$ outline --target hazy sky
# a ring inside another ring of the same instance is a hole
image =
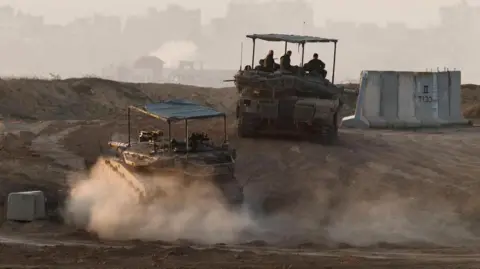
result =
[[[204,22],[208,22],[210,19],[224,15],[228,0],[80,0],[0,0],[0,5],[7,4],[36,15],[44,15],[48,23],[65,23],[72,20],[78,16],[88,16],[95,12],[107,14],[113,14],[123,16],[142,13],[149,7],[163,8],[170,3],[176,3],[186,7],[201,8]],[[383,24],[389,21],[394,22],[404,22],[413,27],[424,27],[438,22],[438,8],[445,5],[452,5],[462,0],[308,0],[314,3],[316,24],[322,24],[326,19],[334,20],[364,22],[373,22]],[[480,5],[480,0],[468,0],[469,4]],[[239,0],[243,2],[256,0]]]

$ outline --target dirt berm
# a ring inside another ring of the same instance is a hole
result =
[[[308,241],[318,243],[326,241],[356,245],[368,245],[380,243],[405,244],[412,242],[447,245],[471,243],[477,239],[480,182],[478,178],[480,163],[478,136],[477,129],[442,130],[418,132],[382,131],[374,130],[363,131],[341,130],[339,145],[329,147],[288,140],[247,140],[234,137],[232,116],[230,122],[230,139],[238,150],[237,175],[246,185],[247,201],[254,207],[261,207],[272,214],[256,218],[257,224],[267,230],[261,239],[300,243]],[[22,140],[18,147],[8,148],[6,141],[2,151],[2,193],[21,188],[18,183],[29,184],[28,188],[62,188],[68,173],[76,164],[61,162],[59,148],[53,155],[51,145],[42,148],[39,143],[56,141],[64,156],[76,156],[88,166],[93,164],[112,135],[126,134],[125,107],[131,104],[141,105],[148,101],[168,97],[191,98],[230,112],[234,111],[235,90],[231,88],[219,89],[196,88],[177,85],[131,84],[95,79],[72,79],[59,81],[25,80],[16,79],[0,81],[0,113],[5,118],[24,120],[24,123],[8,124],[7,132],[25,128],[23,136],[12,134],[10,140]],[[219,127],[218,122],[210,121],[207,128],[216,135],[220,134],[212,127]],[[133,124],[136,130],[141,122],[149,126],[157,123],[147,120]],[[49,123],[40,129],[39,120]],[[40,131],[33,131],[34,122]],[[193,129],[207,126],[197,125]],[[61,120],[77,120],[67,122]]]
[[[95,78],[76,78],[63,80],[15,79],[0,79],[0,113],[5,117],[12,117],[20,119],[45,120],[59,120],[66,119],[70,120],[89,119],[106,119],[120,116],[119,112],[124,110],[128,105],[143,104],[147,101],[163,98],[190,98],[211,104],[215,103],[221,108],[231,107],[234,97],[233,92],[225,91],[225,89],[215,89],[186,86],[175,84],[145,84],[123,83]]]

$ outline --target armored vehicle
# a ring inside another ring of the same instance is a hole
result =
[[[103,160],[108,167],[117,174],[118,178],[124,180],[137,196],[139,203],[149,203],[156,199],[181,193],[180,189],[187,187],[199,181],[208,181],[223,198],[226,205],[237,206],[243,204],[243,188],[235,178],[235,169],[236,150],[231,148],[227,140],[226,121],[226,115],[211,108],[185,100],[175,99],[149,104],[142,108],[132,106],[128,107],[128,141],[120,142],[110,141],[109,145],[113,152],[112,156]],[[189,133],[188,126],[189,121],[209,118],[224,117],[224,136],[222,145],[216,145],[206,133]],[[133,110],[163,121],[169,125],[166,133],[162,130],[150,130],[140,131],[137,141],[131,141],[131,114]],[[185,132],[183,139],[173,138],[172,133],[172,124],[179,121],[184,123]],[[178,183],[174,189],[171,184],[166,186],[162,179],[169,178]]]
[[[255,137],[260,134],[267,133],[278,135],[285,134],[289,135],[294,134],[299,136],[303,139],[330,144],[336,140],[340,121],[339,112],[342,106],[343,87],[334,85],[336,56],[337,44],[338,40],[307,36],[276,34],[254,34],[246,36],[253,40],[252,64],[245,66],[244,70],[239,70],[233,80],[239,93],[239,97],[236,109],[237,125],[237,132],[240,137]],[[285,42],[285,54],[289,43],[299,44],[302,49],[302,57],[300,66],[288,69],[281,68],[277,65],[274,70],[266,70],[262,68],[254,68],[255,58],[255,45],[257,40],[272,42]],[[307,72],[304,63],[305,43],[334,43],[333,69],[331,81],[325,78],[326,72]]]

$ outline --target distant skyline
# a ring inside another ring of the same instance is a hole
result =
[[[176,67],[181,60],[202,60],[206,69],[238,69],[240,44],[244,42],[244,62],[248,62],[252,43],[244,39],[245,34],[253,32],[277,32],[325,36],[340,39],[336,64],[338,80],[357,80],[360,70],[423,70],[447,67],[462,70],[462,81],[478,83],[477,64],[480,60],[477,45],[480,41],[479,0],[300,0],[296,1],[314,3],[311,11],[302,2],[297,9],[293,0],[230,0],[238,3],[269,2],[255,10],[255,5],[229,5],[229,0],[135,0],[101,0],[96,3],[92,0],[0,0],[0,5],[8,5],[19,11],[36,16],[42,16],[47,24],[61,24],[76,21],[71,27],[42,27],[37,19],[21,20],[17,23],[3,20],[1,32],[2,38],[0,54],[4,64],[0,66],[0,73],[7,74],[44,76],[53,73],[66,77],[90,74],[121,73],[117,67],[129,66],[136,58],[145,55],[154,55],[164,60],[168,67]],[[329,67],[333,66],[332,46],[307,46],[305,53],[307,59],[316,51]],[[157,18],[146,18],[149,8],[164,9],[169,4],[176,4],[194,12],[173,12]],[[272,48],[281,54],[284,48],[282,43],[268,44],[261,42],[256,47],[259,55],[263,55]],[[78,19],[91,18],[94,13],[117,17],[113,20],[97,21],[90,24]],[[118,19],[139,15],[145,19],[125,21],[123,30]],[[203,25],[215,18],[221,18],[208,27],[202,27],[198,10],[202,11]],[[297,47],[292,45],[295,50],[292,61],[300,63],[301,54]],[[410,29],[388,25],[389,22],[406,24]],[[337,21],[341,24],[324,27],[326,21]],[[303,27],[303,22],[312,23],[313,18],[316,27]],[[461,2],[465,2],[471,7],[459,9]],[[374,27],[354,27],[368,22]],[[452,8],[447,12],[442,12],[441,7]],[[132,73],[132,77],[145,75]],[[267,14],[270,6],[273,14]],[[291,3],[285,5],[279,4],[286,1]],[[238,11],[227,9],[237,7]],[[374,26],[387,26],[379,29]]]
[[[31,14],[45,16],[45,23],[65,24],[79,17],[91,16],[95,13],[110,15],[127,16],[145,13],[148,7],[163,9],[169,4],[177,4],[189,8],[200,8],[202,12],[202,19],[204,24],[217,17],[224,17],[229,0],[134,0],[85,0],[81,1],[75,0],[0,0],[0,5],[8,5],[20,10]],[[306,0],[314,3],[315,17],[315,25],[323,25],[327,20],[338,21],[348,21],[360,23],[374,23],[383,25],[389,22],[401,22],[415,28],[426,27],[439,23],[438,9],[443,6],[454,5],[463,0]],[[480,0],[465,1],[472,5],[480,6]],[[233,0],[244,2],[266,1],[258,0]],[[280,2],[284,0],[275,0]]]

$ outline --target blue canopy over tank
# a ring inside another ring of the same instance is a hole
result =
[[[150,115],[165,121],[175,121],[193,119],[201,119],[225,116],[225,113],[217,111],[215,109],[193,102],[189,100],[181,99],[169,99],[171,100],[160,101],[162,102],[153,103],[145,105],[145,112]]]

